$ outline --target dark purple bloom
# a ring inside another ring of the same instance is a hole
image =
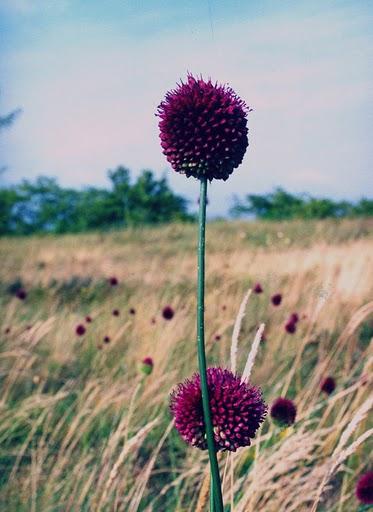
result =
[[[21,300],[25,300],[27,297],[27,293],[25,289],[23,288],[21,288],[16,291],[16,297]]]
[[[83,324],[79,324],[78,326],[77,324],[76,331],[75,329],[77,335],[79,336],[83,336],[85,334],[86,330],[85,326]]]
[[[106,342],[106,344],[110,343],[111,340],[109,336],[105,336],[103,340],[105,344]]]
[[[260,283],[256,283],[254,287],[253,288],[254,293],[259,294],[261,294],[263,291],[263,289]]]
[[[113,276],[109,278],[109,284],[112,286],[117,286],[118,284],[118,279],[114,276]]]
[[[91,323],[92,321],[92,320],[91,316],[87,315],[85,318],[86,323]]]
[[[267,411],[260,389],[242,382],[240,377],[225,369],[219,368],[208,368],[207,375],[210,403],[216,450],[236,451],[240,446],[249,446],[258,428],[264,419]],[[175,427],[186,442],[201,449],[207,449],[207,444],[205,436],[200,379],[199,374],[194,374],[191,378],[178,385],[171,395],[170,408],[175,420]]]
[[[361,475],[356,485],[356,491],[355,489],[357,499],[362,503],[368,505],[373,504],[373,471],[370,471],[362,475]]]
[[[330,376],[329,376],[325,378],[324,378],[321,383],[320,386],[321,391],[322,391],[328,395],[332,394],[334,391],[336,387],[336,383],[334,378]]]
[[[112,315],[117,317],[120,316],[120,313],[118,309],[115,309],[112,311]]]
[[[296,331],[297,325],[296,327],[296,322],[290,320],[285,324],[285,328],[286,332],[291,333],[289,334],[294,334]]]
[[[146,357],[142,360],[140,369],[144,374],[149,375],[152,373],[154,365],[153,359],[150,357]]]
[[[131,308],[130,307],[129,312],[131,315],[135,315],[136,313],[136,312],[135,308]]]
[[[173,318],[174,314],[174,309],[169,305],[168,305],[163,308],[162,313],[163,318],[167,320],[171,320]]]
[[[295,422],[296,414],[296,407],[293,401],[285,398],[279,397],[273,403],[270,410],[270,414],[275,423],[282,427],[291,425]]]
[[[276,306],[280,305],[282,300],[282,295],[279,293],[272,295],[271,300],[273,305]]]
[[[215,341],[220,341],[221,339],[221,335],[220,334],[216,334],[214,338]]]
[[[295,312],[291,314],[289,318],[289,321],[293,321],[291,322],[296,323],[299,321],[299,317],[298,313]]]
[[[211,80],[205,81],[201,78],[196,79],[189,73],[186,84],[182,82],[175,89],[168,92],[158,108],[157,115],[160,119],[159,125],[161,144],[165,156],[175,171],[198,178],[206,177],[210,180],[215,179],[221,179],[226,180],[236,167],[240,166],[248,145],[247,114],[250,110],[231,88],[223,85],[213,84]]]

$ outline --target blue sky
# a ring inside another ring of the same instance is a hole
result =
[[[142,168],[153,168],[160,176],[165,171],[173,188],[195,201],[198,194],[198,183],[172,172],[160,151],[155,111],[165,92],[189,71],[230,84],[254,110],[249,116],[250,146],[242,165],[226,183],[213,182],[210,192],[210,215],[225,214],[234,194],[267,192],[280,185],[291,191],[353,199],[369,194],[372,168],[373,88],[372,54],[373,46],[373,1],[330,1],[182,0],[145,1],[125,0],[0,0],[0,113],[5,113],[15,107],[22,106],[23,112],[13,127],[1,135],[0,146],[1,163],[9,167],[0,179],[9,183],[43,174],[57,176],[62,185],[107,185],[106,171],[120,164],[128,166],[136,175]]]

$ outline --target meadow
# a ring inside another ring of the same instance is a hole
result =
[[[186,446],[175,431],[169,409],[169,394],[177,383],[197,372],[195,310],[197,232],[194,224],[173,224],[169,226],[77,235],[0,239],[0,510],[22,512],[115,511],[151,511],[204,512],[208,504],[207,452]],[[372,360],[373,314],[372,289],[373,219],[340,220],[275,222],[217,221],[207,225],[206,340],[209,366],[231,367],[231,347],[237,343],[237,371],[242,373],[259,325],[265,325],[250,380],[261,388],[268,405],[280,395],[293,399],[297,407],[296,424],[282,431],[268,417],[250,447],[219,456],[227,512],[349,512],[361,510],[354,494],[357,477],[371,465],[373,424],[368,415],[372,405]],[[320,383],[325,376],[332,376],[338,385],[330,396],[320,391]],[[300,316],[295,333],[288,333],[283,326],[294,311]],[[148,356],[155,361],[152,374],[141,372],[141,361]],[[162,318],[162,309],[169,304],[175,313],[171,319]],[[269,298],[276,293],[282,293],[282,303],[275,307]],[[260,282],[263,293],[247,292]]]

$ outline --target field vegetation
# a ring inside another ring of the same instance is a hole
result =
[[[196,235],[195,224],[177,224],[102,233],[2,238],[0,244],[0,510],[21,512],[114,511],[151,511],[204,512],[208,502],[207,452],[187,447],[172,426],[168,397],[175,385],[197,371],[195,335]],[[371,440],[373,303],[372,299],[373,219],[361,218],[317,221],[257,222],[238,221],[211,222],[207,227],[206,336],[209,365],[231,368],[231,346],[237,342],[237,370],[242,373],[258,327],[265,324],[250,380],[261,387],[268,405],[280,395],[293,399],[298,410],[295,425],[283,431],[267,418],[251,446],[232,453],[221,453],[220,461],[227,512],[348,512],[360,510],[354,491],[358,476],[370,468]],[[320,382],[328,375],[336,380],[336,389],[330,396],[320,391]],[[155,361],[152,374],[141,372],[141,361],[148,356]],[[294,334],[284,328],[290,314],[300,315]],[[171,319],[162,317],[163,308],[170,305],[175,314]],[[282,293],[282,303],[275,307],[270,300],[275,293]],[[260,282],[263,293],[247,292]]]

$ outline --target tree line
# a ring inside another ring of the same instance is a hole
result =
[[[164,177],[157,179],[152,171],[144,170],[133,183],[128,168],[120,166],[107,174],[111,185],[109,189],[90,187],[80,190],[61,187],[55,178],[40,176],[34,181],[24,180],[19,184],[0,188],[0,235],[24,235],[47,232],[60,234],[65,233],[77,233],[91,230],[128,227],[138,225],[156,224],[175,221],[191,221],[194,217],[188,213],[188,201],[172,191]]]
[[[265,220],[317,219],[353,217],[368,217],[373,216],[373,200],[365,198],[363,198],[356,202],[342,201],[336,201],[326,198],[316,198],[306,194],[292,194],[281,188],[277,188],[271,193],[263,195],[253,194],[246,195],[244,199],[235,198],[230,213],[233,217],[238,217],[246,215],[250,215]]]

